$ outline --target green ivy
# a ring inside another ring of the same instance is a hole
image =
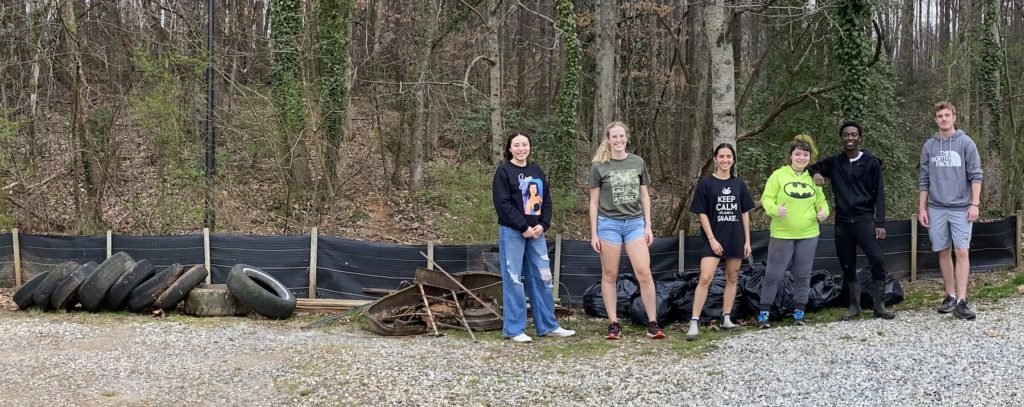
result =
[[[838,32],[833,33],[833,52],[841,72],[840,107],[845,118],[853,120],[861,120],[864,116],[869,84],[868,80],[867,63],[872,51],[871,40],[869,33],[872,9],[872,0],[840,0],[837,5],[834,18],[839,27]]]
[[[983,101],[987,108],[990,116],[990,128],[986,129],[989,147],[997,150],[1003,147],[1002,138],[1002,110],[1003,100],[1000,93],[999,72],[1003,62],[1003,55],[1000,43],[994,34],[993,30],[998,23],[998,6],[996,0],[986,0],[984,7],[983,21],[979,34],[980,38],[979,83]]]
[[[556,24],[564,39],[565,69],[557,99],[556,118],[557,116],[556,141],[553,150],[554,165],[552,173],[552,179],[555,185],[569,185],[574,177],[576,166],[576,153],[578,120],[577,113],[580,100],[581,48],[577,33],[577,19],[572,0],[558,0],[555,8]]]
[[[320,68],[320,82],[321,96],[320,105],[330,157],[326,159],[325,177],[333,181],[336,176],[336,159],[339,155],[341,138],[343,134],[347,111],[347,76],[349,39],[348,35],[352,2],[348,0],[322,0],[317,4],[318,20],[317,31],[318,41],[315,47]]]
[[[302,28],[302,0],[272,0],[271,13],[271,38],[274,46],[271,70],[271,99],[277,111],[279,123],[279,139],[281,151],[288,152],[293,139],[298,137],[305,128],[305,119],[302,98],[298,47],[297,40]],[[290,175],[291,160],[289,153],[284,153],[283,172]]]

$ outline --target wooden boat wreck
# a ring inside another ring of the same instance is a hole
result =
[[[383,336],[403,336],[424,334],[431,330],[428,322],[429,318],[423,296],[425,295],[429,304],[430,313],[439,327],[463,328],[462,315],[472,330],[484,331],[502,329],[502,319],[445,276],[439,276],[435,270],[417,269],[416,280],[419,284],[415,284],[402,288],[371,303],[366,310],[366,315],[369,321],[369,330]],[[499,304],[502,294],[502,281],[499,275],[483,272],[465,272],[450,276],[479,298],[488,303],[491,309],[502,312]],[[463,309],[460,316],[459,305]],[[422,285],[423,295],[420,289]]]

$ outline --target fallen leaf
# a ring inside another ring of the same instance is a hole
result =
[[[988,330],[984,331],[984,334],[989,337],[996,337],[1000,336],[1000,332],[996,330],[992,329],[990,330]]]

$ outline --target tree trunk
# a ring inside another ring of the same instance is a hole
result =
[[[902,72],[904,80],[908,85],[914,83],[914,49],[914,28],[913,24],[915,20],[915,4],[916,0],[904,0],[901,16],[901,24],[899,44],[899,60],[898,65],[902,65],[903,69]]]
[[[429,111],[428,96],[429,86],[427,82],[432,54],[432,43],[437,29],[438,13],[438,7],[434,0],[426,0],[423,4],[421,42],[416,64],[418,82],[415,92],[415,116],[413,122],[410,156],[410,190],[417,191],[422,188],[425,176],[425,150],[426,130]]]
[[[594,87],[593,120],[590,138],[593,149],[604,139],[604,127],[618,116],[618,75],[617,64],[619,48],[617,42],[618,0],[598,0],[596,7],[595,20],[594,24],[596,33],[596,82]]]
[[[504,129],[502,105],[502,58],[499,34],[502,28],[500,16],[500,7],[502,0],[491,0],[486,4],[487,10],[486,20],[487,34],[487,53],[490,64],[489,75],[490,127],[490,146],[492,163],[497,164],[501,162],[503,157],[503,135]]]
[[[711,58],[711,79],[713,127],[712,145],[727,143],[736,146],[735,93],[735,75],[733,56],[733,45],[728,36],[728,32],[732,11],[726,7],[726,0],[714,0],[705,7],[704,27]]]

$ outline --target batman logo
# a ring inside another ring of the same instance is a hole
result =
[[[798,199],[804,199],[814,197],[814,189],[808,184],[801,182],[790,182],[783,185],[783,192],[789,196]]]

